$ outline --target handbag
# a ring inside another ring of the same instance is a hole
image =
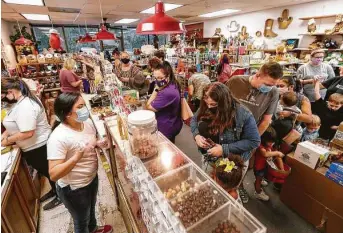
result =
[[[192,116],[193,118],[193,113],[188,104],[186,100],[184,99],[186,98],[181,98],[181,118],[185,121],[191,118]]]

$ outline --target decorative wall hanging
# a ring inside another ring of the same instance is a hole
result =
[[[239,30],[240,26],[236,21],[232,21],[231,20],[230,25],[227,26],[228,31],[231,32],[237,32]]]
[[[255,35],[257,36],[255,37],[261,37],[262,36],[262,32],[261,31],[257,31]]]
[[[281,17],[278,18],[279,29],[287,29],[289,25],[290,25],[293,20],[293,17],[289,17],[289,11],[288,9],[284,9],[282,13]]]
[[[279,35],[272,31],[274,20],[272,19],[267,19],[265,23],[264,36],[267,38],[273,38],[277,36]]]
[[[240,33],[239,31],[238,37],[239,35],[239,40],[242,41],[246,40],[249,36],[248,32],[247,34],[247,30],[246,26],[242,26],[241,31]]]
[[[313,18],[309,20],[308,25],[308,32],[311,33],[315,33],[316,29],[317,29],[315,19]]]
[[[330,35],[334,33],[343,33],[343,16],[342,14],[338,14],[337,16],[336,14],[335,26],[332,28],[334,29],[326,30],[325,29],[325,33],[328,35]]]

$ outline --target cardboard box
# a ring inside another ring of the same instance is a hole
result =
[[[333,139],[331,140],[330,145],[331,146],[341,150],[343,150],[343,120],[339,126],[338,130],[337,130],[335,135]]]
[[[343,176],[340,175],[336,173],[332,172],[329,170],[328,170],[325,176],[329,178],[331,180],[341,185],[342,187],[343,185]]]
[[[294,158],[311,168],[314,169],[318,166],[319,162],[324,163],[327,159],[329,155],[329,150],[322,147],[320,147],[308,141],[306,141],[298,144],[296,150],[294,154]]]
[[[329,170],[333,172],[338,173],[343,176],[343,164],[337,163],[331,163],[330,168],[329,166]]]

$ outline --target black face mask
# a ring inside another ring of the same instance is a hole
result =
[[[212,114],[216,114],[218,109],[218,107],[211,107],[213,108],[208,108],[209,110]]]
[[[8,99],[6,95],[5,97],[2,98],[1,101],[6,102],[10,104],[13,104],[17,102],[17,100],[13,98],[14,99]]]
[[[125,64],[127,64],[131,61],[130,60],[129,58],[125,58],[121,59],[121,62]]]

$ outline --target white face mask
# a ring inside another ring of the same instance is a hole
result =
[[[288,88],[286,87],[282,87],[284,88],[278,88],[279,94],[282,95],[287,92],[288,92]]]

